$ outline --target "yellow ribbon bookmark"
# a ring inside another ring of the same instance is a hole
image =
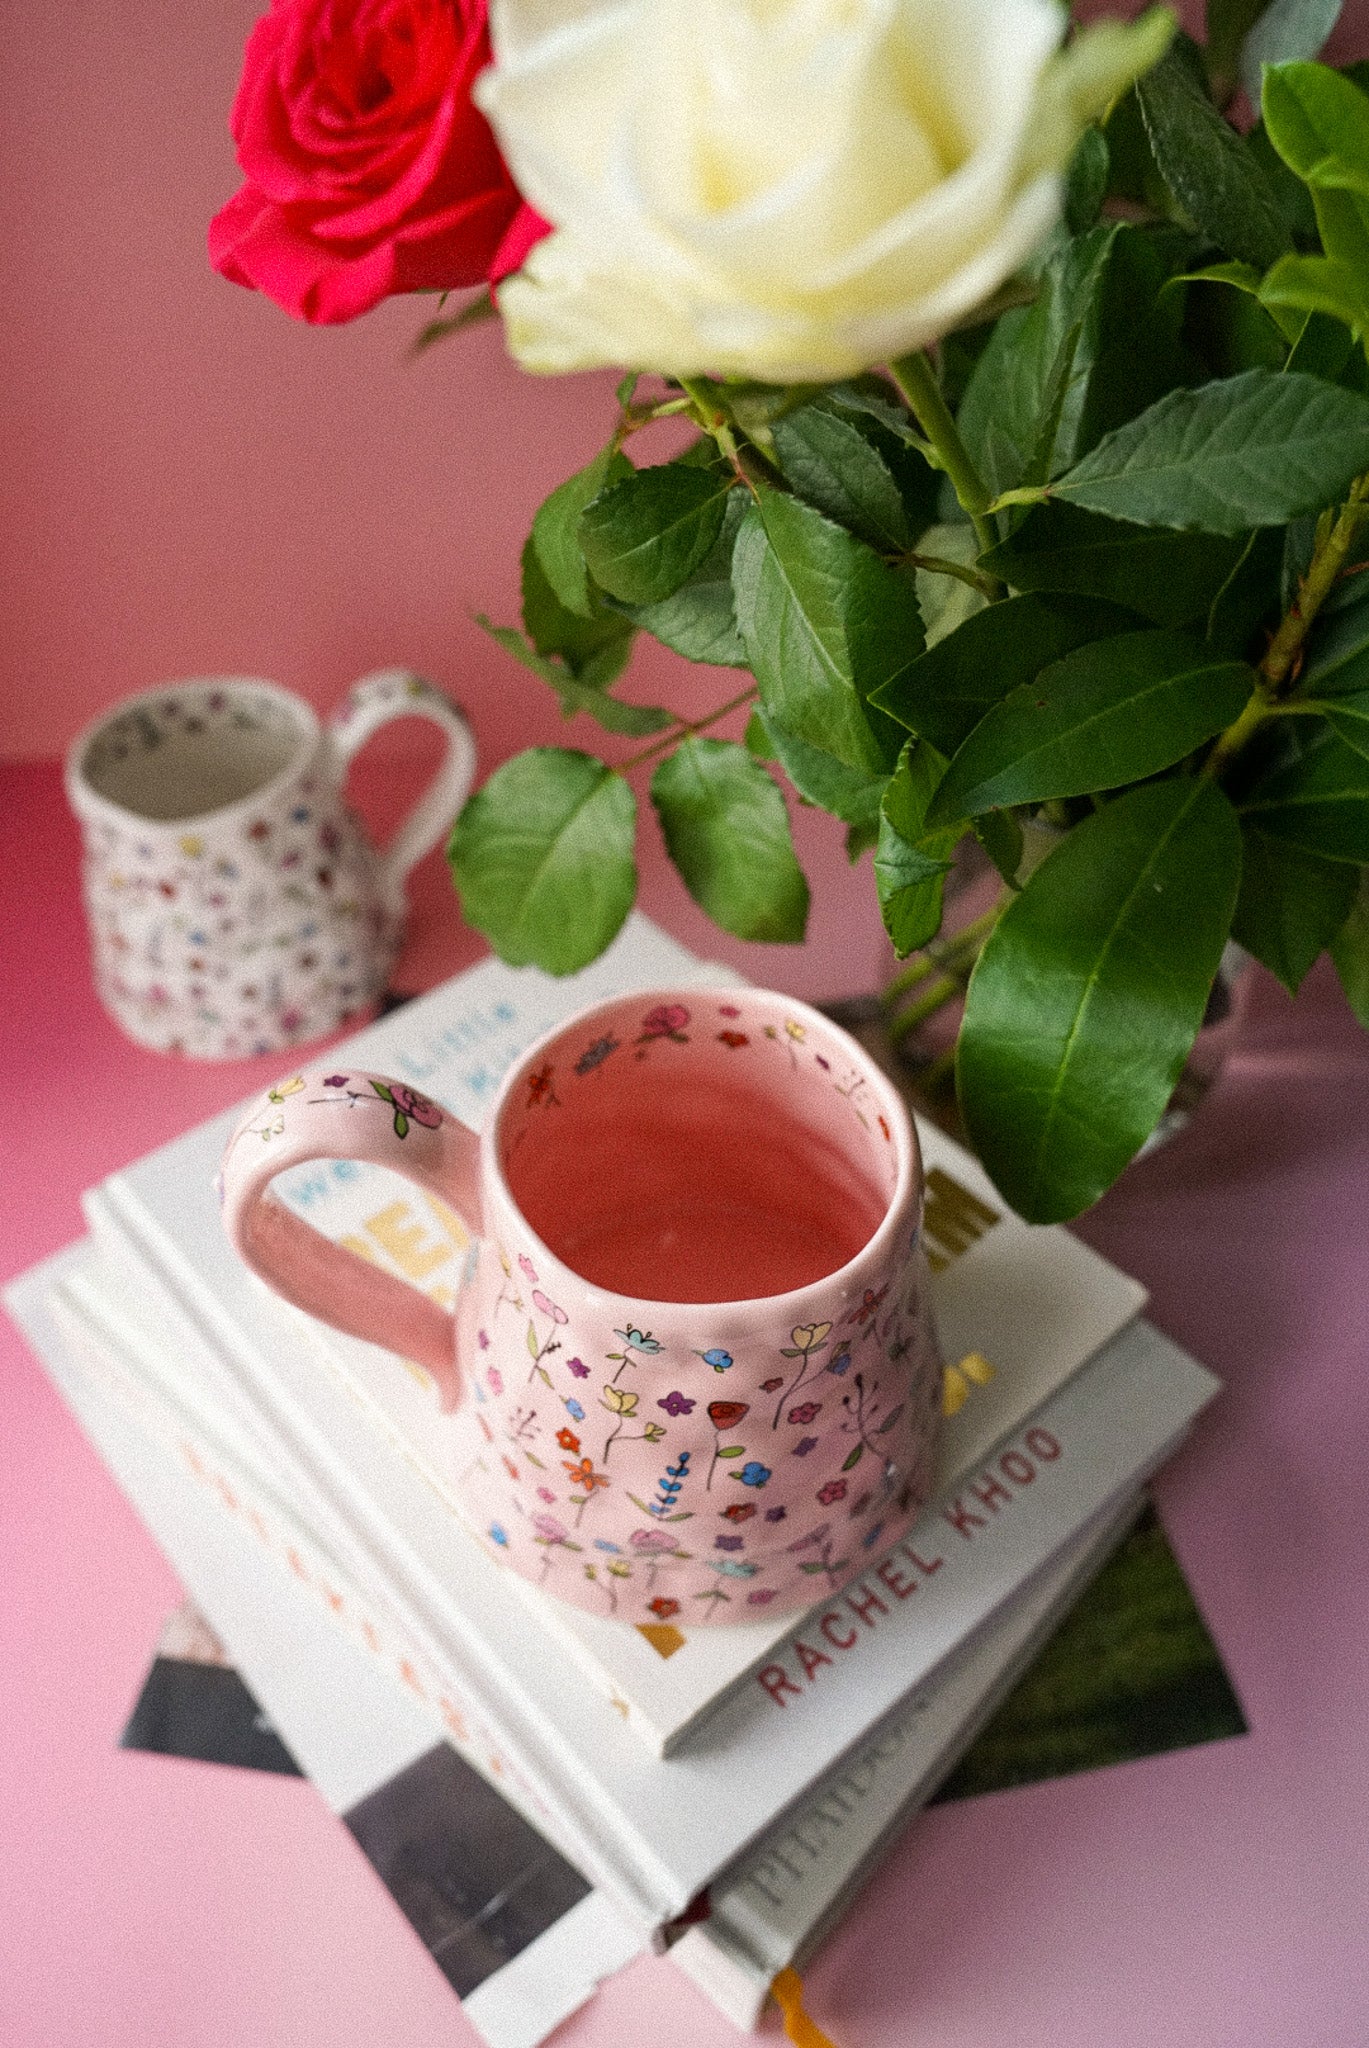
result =
[[[799,2048],[836,2048],[830,2037],[819,2028],[804,2009],[802,1979],[791,1966],[778,1972],[770,1987],[770,1994],[779,2006],[783,2015],[786,2037]]]

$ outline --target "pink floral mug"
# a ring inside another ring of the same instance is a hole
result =
[[[222,1170],[226,1229],[243,1258],[275,1289],[328,1324],[399,1351],[430,1372],[444,1410],[470,1406],[478,1423],[453,1479],[471,1526],[493,1553],[561,1599],[633,1622],[739,1622],[807,1603],[847,1579],[901,1535],[927,1499],[942,1383],[920,1239],[923,1180],[915,1133],[898,1093],[860,1047],[819,1013],[780,995],[746,989],[686,990],[618,998],[586,1011],[541,1040],[506,1074],[483,1137],[406,1084],[341,1063],[284,1080],[241,1121]],[[321,1157],[386,1164],[458,1211],[479,1243],[454,1313],[318,1233],[270,1192],[281,1171]]]

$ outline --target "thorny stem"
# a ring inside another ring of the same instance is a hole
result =
[[[694,721],[680,720],[677,726],[617,766],[615,772],[623,775],[676,745],[683,738],[706,730],[732,712],[753,700],[758,693],[754,682],[750,687],[702,718]]]
[[[924,352],[915,351],[888,365],[891,375],[937,455],[956,492],[957,499],[973,523],[982,553],[996,546],[997,536],[988,513],[989,495],[946,405],[930,363]],[[994,582],[994,595],[1001,594],[1001,585]]]

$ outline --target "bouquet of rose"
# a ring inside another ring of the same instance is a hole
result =
[[[1293,988],[1328,947],[1359,1017],[1369,1016],[1369,584],[1357,546],[1369,520],[1369,103],[1358,75],[1311,62],[1329,25],[1325,0],[1208,0],[1206,45],[1177,34],[1164,11],[1071,33],[1049,0],[494,0],[492,45],[480,0],[279,0],[251,38],[233,126],[248,183],[213,224],[216,265],[309,320],[346,320],[393,291],[476,289],[424,329],[427,341],[498,308],[514,356],[533,372],[627,367],[603,451],[537,509],[522,560],[522,626],[490,629],[575,712],[636,746],[610,762],[585,749],[534,748],[499,766],[465,807],[450,848],[465,913],[506,959],[568,973],[609,944],[635,895],[633,770],[644,767],[667,848],[691,894],[722,927],[747,939],[800,939],[809,895],[792,846],[782,783],[846,823],[853,860],[868,850],[886,927],[900,957],[934,943],[955,851],[972,836],[1002,875],[1001,900],[975,924],[955,1072],[965,1126],[1006,1198],[1033,1220],[1076,1215],[1107,1187],[1156,1125],[1197,1032],[1231,935]],[[637,632],[741,677],[714,713],[692,720],[614,694]],[[695,430],[674,459],[637,467],[625,450],[639,430],[670,417]],[[750,705],[744,740],[710,730]]]

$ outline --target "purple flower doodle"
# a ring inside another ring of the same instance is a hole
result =
[[[665,1397],[658,1400],[656,1405],[673,1418],[677,1418],[691,1413],[696,1404],[694,1400],[687,1397],[677,1390],[673,1390]]]

